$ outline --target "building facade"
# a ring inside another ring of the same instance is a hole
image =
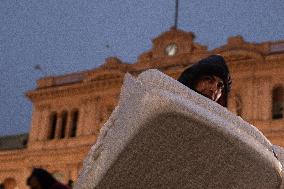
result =
[[[27,142],[19,149],[8,149],[0,148],[0,181],[8,188],[18,188],[23,189],[28,188],[25,183],[33,167],[41,167],[51,172],[60,180],[66,184],[69,180],[75,181],[78,175],[84,159],[90,148],[95,142],[102,126],[117,104],[125,73],[136,75],[147,69],[157,69],[176,79],[184,69],[201,59],[212,54],[221,54],[226,60],[230,70],[233,83],[228,105],[229,110],[233,112],[261,130],[268,139],[273,143],[284,147],[284,121],[283,117],[284,89],[284,41],[253,43],[246,42],[241,36],[230,37],[225,45],[209,51],[206,47],[195,42],[193,33],[172,28],[152,40],[152,47],[149,51],[142,53],[134,64],[128,64],[115,57],[109,57],[104,64],[95,69],[59,76],[42,78],[37,81],[37,88],[26,93],[27,97],[32,101],[33,109],[31,128]]]

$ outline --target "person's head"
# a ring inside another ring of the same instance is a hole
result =
[[[43,169],[39,168],[34,168],[31,175],[28,177],[27,181],[27,185],[30,186],[31,189],[47,189],[49,188],[56,183],[57,183],[57,181],[50,173]]]
[[[212,55],[208,57],[201,60],[197,63],[186,69],[181,75],[178,79],[178,81],[193,90],[203,95],[225,107],[227,106],[227,99],[229,91],[231,86],[231,82],[229,70],[223,57],[219,55]]]

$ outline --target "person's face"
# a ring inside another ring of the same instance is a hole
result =
[[[39,182],[36,178],[37,177],[33,176],[30,178],[30,184],[29,182],[30,189],[42,189],[42,188]]]
[[[217,100],[221,97],[223,88],[224,88],[224,83],[222,79],[216,76],[212,76],[206,75],[205,76],[201,76],[198,80],[195,86],[195,90],[204,96],[214,101],[219,101]]]

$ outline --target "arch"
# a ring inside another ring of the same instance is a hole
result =
[[[277,86],[275,86],[272,91],[272,119],[282,119],[283,117],[284,99],[283,94],[284,96],[284,90],[283,86],[279,85]]]
[[[17,187],[17,183],[15,179],[10,177],[8,178],[6,178],[3,183],[4,188],[7,189],[16,189]]]
[[[76,135],[78,123],[79,115],[79,111],[80,110],[76,109],[72,111],[71,116],[72,121],[71,122],[70,136],[69,134],[70,137],[75,137]]]
[[[52,112],[50,115],[49,121],[49,125],[50,129],[49,129],[50,131],[49,132],[48,139],[54,139],[55,137],[56,128],[57,120],[57,114],[56,112]]]
[[[65,136],[66,124],[67,126],[68,112],[65,110],[64,110],[61,115],[61,119],[62,117],[61,122],[61,127],[60,134],[60,138],[64,138]]]

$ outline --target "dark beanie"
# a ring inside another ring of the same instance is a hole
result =
[[[208,57],[201,60],[197,63],[186,69],[177,80],[194,91],[196,83],[201,76],[208,75],[214,75],[219,77],[223,80],[224,84],[224,90],[221,97],[217,102],[222,105],[222,106],[227,107],[227,99],[231,86],[231,80],[229,70],[223,57],[219,55],[212,55]]]

